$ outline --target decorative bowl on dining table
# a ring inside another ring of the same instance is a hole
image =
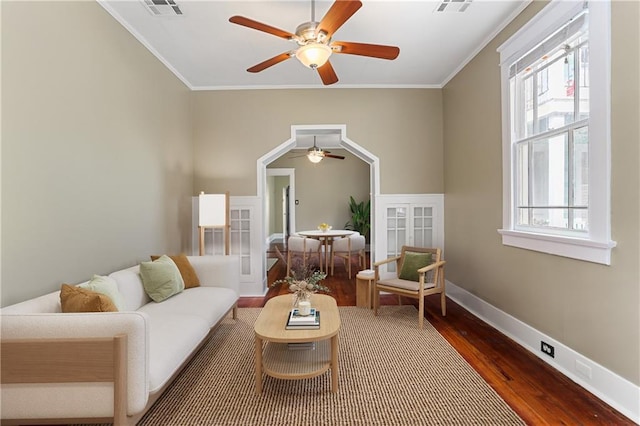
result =
[[[318,225],[317,229],[323,232],[326,232],[332,229],[332,226],[327,224],[328,223],[320,223],[322,224]]]

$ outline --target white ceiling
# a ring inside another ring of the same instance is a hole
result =
[[[98,0],[101,5],[155,55],[192,90],[271,88],[319,88],[323,86],[316,72],[305,67],[292,58],[256,74],[248,73],[246,69],[275,55],[295,49],[294,43],[263,32],[233,24],[227,21],[232,15],[240,15],[291,32],[300,24],[311,19],[311,0],[272,1],[268,0],[211,0],[189,1],[175,0],[183,16],[153,16],[141,0]],[[464,12],[447,11],[463,0],[452,0],[443,13],[435,11],[441,2],[430,0],[396,1],[363,0],[363,5],[333,36],[334,40],[391,45],[400,47],[400,56],[393,61],[343,54],[332,54],[331,62],[340,80],[330,87],[441,87],[451,78],[531,0],[472,0]],[[319,22],[333,2],[317,0],[315,17]]]

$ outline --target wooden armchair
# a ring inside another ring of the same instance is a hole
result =
[[[444,271],[445,261],[441,260],[441,248],[427,248],[403,246],[400,255],[374,263],[375,271],[375,283],[374,314],[376,316],[380,301],[380,290],[398,295],[400,304],[402,296],[418,299],[418,317],[419,328],[423,329],[424,313],[424,297],[433,294],[440,294],[442,315],[446,316],[446,301]],[[396,275],[388,274],[381,278],[379,270],[380,266],[396,261]]]

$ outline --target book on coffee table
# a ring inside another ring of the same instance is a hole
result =
[[[293,351],[300,351],[315,350],[316,348],[316,342],[306,342],[302,343],[288,343],[288,350]]]
[[[286,325],[285,329],[319,329],[320,325],[320,312],[314,308],[311,308],[311,312],[309,316],[304,316],[300,315],[298,309],[294,308],[290,313]]]

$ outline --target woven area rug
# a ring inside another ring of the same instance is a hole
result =
[[[417,330],[417,310],[412,306],[382,306],[377,318],[370,310],[353,307],[340,307],[341,323],[339,355],[339,393],[330,393],[330,373],[306,380],[281,380],[265,376],[263,394],[254,394],[254,353],[253,326],[260,308],[241,308],[237,320],[226,318],[211,339],[138,424],[143,425],[443,425],[514,425],[525,424],[517,415],[427,321],[423,330]]]

